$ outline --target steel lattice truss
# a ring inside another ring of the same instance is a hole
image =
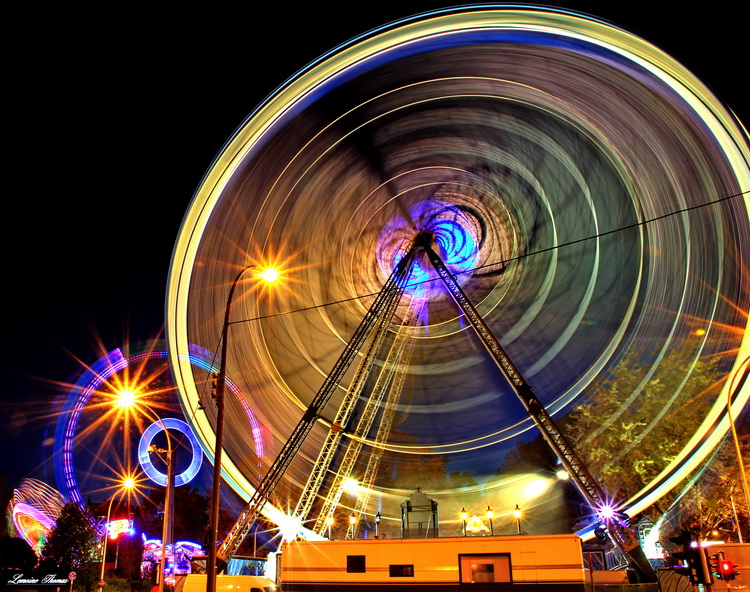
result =
[[[522,403],[547,443],[559,458],[589,505],[596,510],[607,506],[606,495],[545,409],[531,387],[517,369],[442,260],[432,248],[433,236],[422,232],[416,238],[412,247],[401,260],[377,297],[323,385],[241,515],[222,543],[217,554],[220,560],[225,561],[232,557],[251,529],[254,522],[345,374],[360,351],[364,350],[362,360],[341,404],[295,510],[295,517],[302,521],[311,510],[322,488],[367,378],[403,295],[416,255],[421,254],[427,257],[455,302]],[[374,423],[377,410],[388,392],[375,443],[383,443],[388,435],[404,377],[396,368],[404,368],[403,360],[410,355],[409,331],[402,331],[397,336],[390,349],[385,367],[368,399],[339,467],[328,495],[316,520],[314,530],[319,533],[324,531],[326,518],[332,514],[340,499],[343,481],[349,476],[362,448],[361,439],[365,437]],[[635,536],[628,527],[624,516],[616,514],[608,522],[608,531],[616,544],[631,560],[634,567],[648,579],[654,580],[655,576]],[[363,482],[366,486],[374,479],[381,456],[376,452],[370,458]],[[402,329],[419,316],[419,309],[423,304],[412,306]],[[358,500],[354,515],[359,516],[365,511],[367,499]],[[349,527],[346,538],[352,538],[356,533],[356,523]]]
[[[416,249],[414,245],[400,261],[378,295],[303,416],[241,514],[218,548],[217,557],[219,561],[226,562],[234,555],[251,530],[256,518],[267,502],[323,410],[362,347],[382,317],[384,311],[388,311],[392,315],[404,291],[411,269]]]

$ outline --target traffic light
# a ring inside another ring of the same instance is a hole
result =
[[[683,551],[672,553],[673,557],[682,561],[685,565],[673,568],[675,572],[689,577],[692,584],[713,584],[713,579],[710,567],[710,562],[707,551],[700,543],[698,539],[694,539],[689,532],[683,531],[681,536],[669,538],[671,542],[682,545]]]
[[[731,560],[721,559],[718,564],[719,570],[719,575],[720,579],[727,581],[734,580],[737,574],[733,563]]]
[[[716,578],[720,580],[722,579],[720,569],[720,562],[723,558],[723,554],[724,553],[720,552],[715,555],[709,557],[710,564],[710,568],[712,573]]]
[[[211,392],[211,397],[215,399],[217,397],[219,385],[219,373],[216,371],[212,371]]]

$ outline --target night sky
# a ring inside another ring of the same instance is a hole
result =
[[[16,31],[15,42],[7,55],[6,120],[11,130],[6,190],[3,240],[6,263],[2,410],[3,440],[0,470],[12,488],[22,477],[39,476],[46,423],[41,419],[58,391],[52,383],[74,380],[82,362],[91,363],[101,355],[100,343],[107,349],[159,336],[164,322],[164,294],[173,244],[192,195],[216,154],[258,103],[286,79],[315,58],[352,37],[393,20],[441,5],[424,3],[400,4],[400,10],[377,9],[361,16],[310,3],[301,9],[223,9],[212,3],[207,13],[176,11],[77,13],[64,9],[29,14],[7,26]],[[600,9],[592,4],[570,3],[564,6],[597,15],[648,39],[686,65],[748,123],[747,87],[741,64],[746,61],[745,18],[727,13],[713,15],[703,12],[655,13],[632,6]]]

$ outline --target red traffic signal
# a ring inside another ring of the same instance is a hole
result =
[[[729,560],[723,560],[723,559],[719,561],[719,577],[726,581],[730,580],[734,580],[737,574],[733,562]]]

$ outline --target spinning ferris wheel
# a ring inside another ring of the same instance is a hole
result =
[[[277,263],[288,283],[278,292],[248,288],[235,302],[226,362],[229,375],[274,437],[263,458],[246,453],[255,447],[243,410],[228,403],[223,470],[228,483],[246,499],[251,499],[350,341],[417,237],[429,236],[445,268],[553,418],[570,409],[629,358],[637,356],[644,370],[607,419],[591,429],[599,432],[642,401],[650,382],[669,376],[676,386],[621,456],[636,453],[644,438],[677,410],[701,359],[719,359],[723,382],[675,456],[665,461],[652,481],[623,504],[633,514],[654,503],[704,459],[728,430],[727,400],[737,413],[747,404],[750,219],[750,150],[742,125],[692,74],[651,44],[607,23],[563,11],[487,8],[442,11],[396,22],[345,44],[294,76],[247,119],[208,171],[185,218],[173,257],[167,305],[169,349],[183,405],[206,452],[213,454],[215,417],[198,412],[210,373],[188,362],[191,343],[213,351],[220,338],[226,293],[237,271],[253,261]],[[415,258],[402,285],[403,295],[382,327],[383,346],[370,355],[364,342],[353,350],[353,368],[369,365],[360,389],[351,394],[357,371],[345,369],[280,478],[267,513],[309,497],[308,509],[335,506],[337,493],[307,486],[331,432],[340,433],[342,449],[356,448],[362,474],[369,459],[388,454],[389,463],[370,474],[367,512],[390,507],[404,496],[395,475],[416,456],[441,458],[455,471],[470,473],[477,482],[491,483],[503,453],[535,426],[472,329],[472,324],[440,276],[440,267]],[[347,395],[381,419],[355,430],[365,411],[337,423]],[[326,464],[322,481],[343,478],[358,465]],[[392,372],[388,387],[377,386],[383,372]],[[458,495],[446,481],[443,499]],[[670,367],[675,351],[684,363]]]

